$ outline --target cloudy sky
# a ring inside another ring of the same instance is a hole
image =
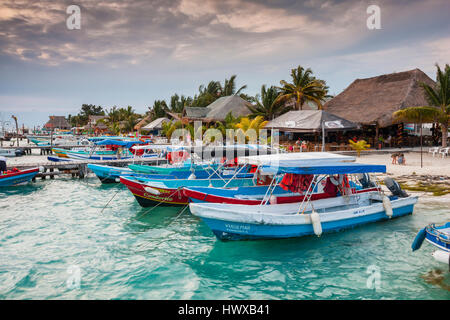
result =
[[[0,8],[0,120],[8,120],[12,114],[18,115],[20,123],[30,127],[44,124],[50,114],[59,115],[76,114],[84,102],[108,107],[132,105],[138,112],[145,112],[155,99],[167,99],[174,93],[193,96],[201,85],[213,80],[223,80],[236,73],[238,86],[247,84],[246,94],[258,93],[262,84],[278,85],[280,80],[289,78],[289,70],[299,65],[311,68],[316,76],[327,81],[332,94],[338,94],[355,79],[419,68],[435,79],[435,63],[450,63],[450,0],[410,0],[380,1],[352,0],[309,0],[305,1],[283,0],[250,1],[236,0],[155,0],[103,1],[94,0],[70,1],[1,0]],[[368,5],[379,5],[381,12],[381,30],[368,30],[366,22],[370,14],[366,12]],[[66,24],[69,15],[65,10],[72,4],[79,5],[81,12],[81,29],[69,30]]]

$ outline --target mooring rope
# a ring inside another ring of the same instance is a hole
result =
[[[176,217],[165,226],[165,228],[167,228],[180,217],[189,206],[190,205],[185,205],[182,210],[178,213]],[[143,245],[138,252],[144,251],[146,250],[148,246],[152,245],[153,246],[158,246],[163,242],[166,240],[164,239],[156,243],[152,242],[150,242],[146,244]]]

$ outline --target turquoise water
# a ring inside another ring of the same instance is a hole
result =
[[[61,179],[41,181],[0,193],[0,299],[450,299],[448,267],[435,261],[431,256],[432,247],[425,242],[420,250],[412,253],[410,247],[418,230],[429,223],[442,223],[449,220],[450,212],[445,204],[429,202],[417,204],[414,215],[369,225],[339,233],[298,239],[257,241],[219,242],[201,221],[186,210],[180,214],[180,208],[141,208],[126,188],[120,185],[101,185],[95,177],[83,180]],[[368,268],[374,268],[378,271],[374,289],[367,288]],[[443,280],[432,282],[424,279],[427,273],[442,271]],[[102,211],[105,205],[114,196],[109,205]]]

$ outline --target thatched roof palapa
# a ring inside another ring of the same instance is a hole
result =
[[[64,116],[49,116],[50,120],[44,125],[45,128],[52,129],[58,128],[59,129],[70,129],[71,127],[70,125]]]
[[[435,82],[419,69],[415,69],[408,71],[388,74],[370,78],[356,80],[341,93],[329,101],[324,106],[324,110],[351,121],[362,124],[377,124],[381,127],[385,127],[393,124],[393,112],[409,107],[422,106],[428,105],[421,83],[425,83],[434,87]]]
[[[148,123],[151,118],[151,115],[148,115],[146,116],[134,126],[134,130],[138,130],[138,131],[144,126]]]
[[[248,108],[251,104],[247,101],[236,95],[232,95],[219,98],[212,103],[206,107],[188,107],[185,109],[186,113],[186,118],[191,120],[214,121],[224,121],[228,113],[232,112],[231,113],[234,117],[245,116],[249,115],[251,112]]]

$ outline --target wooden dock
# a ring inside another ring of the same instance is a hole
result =
[[[156,158],[129,159],[109,160],[79,160],[55,162],[49,161],[36,163],[20,164],[13,166],[21,170],[38,167],[41,169],[36,177],[44,179],[48,177],[52,180],[55,176],[64,175],[70,175],[73,177],[84,178],[89,172],[87,165],[90,164],[96,164],[123,167],[132,163],[157,165],[161,163],[165,163],[168,161],[164,158]]]

